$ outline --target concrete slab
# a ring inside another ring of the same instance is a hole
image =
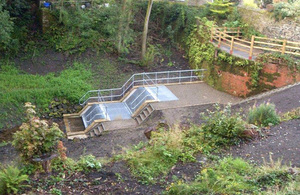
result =
[[[214,89],[210,86],[203,82],[201,83],[193,83],[177,85],[171,85],[165,86],[179,99],[176,101],[160,102],[152,103],[153,107],[157,110],[161,110],[170,108],[174,108],[198,105],[216,103],[226,104],[229,103],[236,103],[242,100],[242,99]]]

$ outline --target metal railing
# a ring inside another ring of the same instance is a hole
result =
[[[204,77],[204,73],[205,69],[193,69],[189,70],[165,71],[159,72],[139,73],[135,74],[130,77],[121,88],[106,89],[98,90],[90,90],[80,98],[79,103],[81,105],[85,105],[88,101],[95,102],[102,100],[100,102],[111,101],[117,101],[122,99],[126,93],[130,91],[133,87],[138,86],[156,86],[160,84],[171,84],[187,82],[192,82],[198,80],[202,80]]]

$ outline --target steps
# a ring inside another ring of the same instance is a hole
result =
[[[102,135],[102,134],[105,130],[105,128],[103,124],[104,123],[100,123],[96,125],[93,129],[89,131],[89,136],[92,137],[98,136]]]
[[[142,124],[151,114],[154,110],[154,109],[151,104],[147,104],[135,118],[134,118],[138,125]]]

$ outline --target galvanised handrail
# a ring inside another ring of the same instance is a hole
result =
[[[91,90],[86,93],[80,98],[79,103],[80,105],[84,105],[90,100],[99,101],[98,92],[101,96],[101,100],[105,102],[106,101],[120,100],[127,92],[131,89],[136,86],[143,86],[146,82],[150,80],[157,85],[158,84],[162,84],[166,83],[169,84],[173,83],[190,82],[197,79],[203,80],[205,69],[193,69],[191,70],[187,70],[165,71],[157,72],[141,73],[133,74],[125,83],[121,88],[106,89],[100,90]],[[196,73],[202,73],[200,75]],[[145,75],[147,78],[149,79],[145,79]]]

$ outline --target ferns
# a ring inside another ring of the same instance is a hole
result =
[[[1,170],[0,173],[0,194],[15,194],[19,192],[21,188],[26,187],[28,187],[28,185],[21,184],[24,183],[22,182],[28,181],[28,176],[26,175],[21,174],[21,171],[16,167],[12,166],[8,166],[7,168]]]

